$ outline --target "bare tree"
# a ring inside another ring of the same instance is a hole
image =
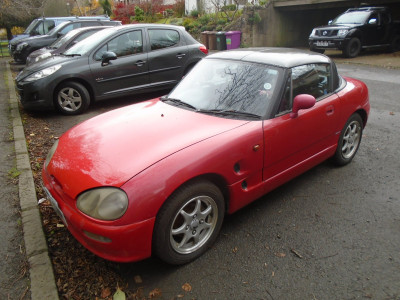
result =
[[[240,0],[233,0],[229,1],[230,3],[234,3],[229,5],[228,1],[226,0],[211,0],[211,2],[214,7],[215,8],[217,17],[218,17],[219,13],[223,13],[221,14],[226,18],[228,22],[231,22],[234,18],[239,9]],[[234,5],[235,9],[233,10],[231,9]]]
[[[23,26],[29,23],[32,19],[41,15],[47,0],[0,0],[0,27],[7,29],[7,35],[8,39],[12,39],[11,28],[14,26]]]

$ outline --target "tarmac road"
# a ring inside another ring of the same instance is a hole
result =
[[[400,299],[400,174],[399,148],[400,140],[400,106],[398,95],[400,88],[400,71],[353,64],[338,64],[340,74],[361,79],[367,83],[370,91],[371,113],[358,154],[352,163],[342,168],[337,168],[326,162],[314,168],[233,215],[226,218],[220,236],[212,249],[193,263],[180,267],[167,266],[156,259],[150,259],[142,262],[120,265],[120,272],[129,282],[130,289],[142,287],[145,295],[156,288],[161,290],[163,299],[170,299],[186,293],[185,298],[198,299]],[[59,135],[75,124],[87,118],[118,106],[128,104],[127,100],[119,100],[113,104],[105,102],[97,105],[83,116],[65,117],[50,113],[42,116],[54,125]],[[182,287],[187,282],[191,287],[191,292],[184,292]],[[140,276],[142,283],[135,283],[134,276]]]

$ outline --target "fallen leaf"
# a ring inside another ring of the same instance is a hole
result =
[[[64,224],[61,224],[57,223],[57,228],[61,228],[65,227]]]
[[[101,294],[101,298],[106,298],[110,296],[111,294],[111,292],[109,288],[106,288],[102,290]]]
[[[134,275],[134,280],[136,284],[141,284],[143,282],[141,276],[137,275],[135,277]]]
[[[149,297],[150,299],[161,296],[162,294],[160,289],[157,288],[153,290],[149,293]]]
[[[284,253],[275,253],[275,256],[282,258],[286,256],[286,254]]]
[[[395,113],[391,111],[390,114],[391,115],[395,115]]]
[[[302,259],[303,257],[299,252],[294,249],[291,249],[291,252],[295,254],[297,257]]]
[[[116,291],[113,296],[113,300],[126,300],[126,296],[124,292],[118,287]]]
[[[182,287],[183,290],[187,292],[190,292],[192,289],[191,285],[189,283],[185,283]]]
[[[238,248],[236,247],[235,246],[232,250],[233,253],[237,253],[238,252]]]

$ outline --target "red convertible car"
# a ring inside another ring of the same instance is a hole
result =
[[[124,262],[141,260],[154,255],[171,264],[186,264],[204,253],[217,238],[225,214],[231,214],[266,193],[327,159],[344,166],[353,159],[359,147],[370,109],[368,90],[364,82],[339,76],[335,65],[328,57],[321,54],[291,49],[275,48],[256,48],[216,53],[205,58],[166,96],[118,109],[85,121],[66,132],[54,145],[48,155],[42,173],[45,190],[56,211],[75,238],[92,252],[108,260]]]

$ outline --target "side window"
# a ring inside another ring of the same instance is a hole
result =
[[[178,44],[180,40],[180,36],[178,32],[174,30],[166,29],[150,29],[149,32],[150,42],[151,46],[151,50],[156,50],[170,47],[174,46]]]
[[[110,41],[99,50],[95,55],[95,60],[101,60],[102,56],[104,52],[111,51],[115,53],[119,57],[141,53],[143,52],[143,43],[142,34],[141,30],[135,30],[137,31],[128,32],[121,35],[115,38]]]
[[[47,33],[53,28],[55,27],[54,21],[50,20],[43,20],[45,21],[40,21],[38,25],[35,30],[35,34],[38,34],[43,35]]]
[[[388,24],[391,22],[390,14],[386,13],[382,13],[382,16],[381,14],[383,24],[387,25]]]
[[[292,82],[293,98],[299,94],[309,94],[313,96],[317,99],[327,94],[331,93],[331,77],[330,66],[327,64],[311,64],[295,67],[292,70]]]
[[[368,24],[375,25],[375,24],[379,24],[378,14],[375,13],[371,14],[371,15],[368,20]]]
[[[284,112],[291,111],[293,100],[298,94],[309,94],[315,97],[317,101],[321,99],[324,96],[332,92],[332,78],[329,64],[309,64],[292,68],[291,76],[287,81],[280,105],[278,111],[278,115]]]

